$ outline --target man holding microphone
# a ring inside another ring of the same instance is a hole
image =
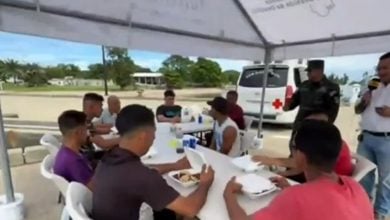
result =
[[[378,187],[376,191],[376,196],[373,195],[375,184],[375,171],[372,172],[365,177],[361,182],[364,187],[371,198],[375,198],[375,202],[374,206],[375,212],[375,218],[378,220],[383,220],[390,215],[390,85],[390,52],[380,56],[378,67],[378,75],[381,82],[377,89],[371,89],[365,93],[360,101],[355,108],[356,113],[362,114],[362,120],[361,125],[362,129],[362,133],[359,137],[358,153],[370,160],[377,165],[379,177]]]

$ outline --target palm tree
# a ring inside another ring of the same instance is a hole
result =
[[[21,74],[20,63],[19,65],[18,61],[11,59],[7,59],[4,63],[4,69],[5,73],[7,76],[11,75],[13,76],[14,84],[16,84],[16,80]]]

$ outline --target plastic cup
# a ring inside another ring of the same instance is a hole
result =
[[[197,144],[196,142],[198,141],[194,138],[191,138],[190,140],[189,147],[193,149],[195,149]]]

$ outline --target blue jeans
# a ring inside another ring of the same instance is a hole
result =
[[[378,187],[376,194],[374,208],[377,213],[385,216],[390,215],[390,137],[382,137],[374,136],[365,132],[363,135],[363,139],[360,143],[357,150],[358,154],[362,155],[377,165],[378,169],[379,178]],[[375,170],[374,172],[369,173],[366,177],[362,179],[361,183],[371,198],[373,194],[375,185]]]

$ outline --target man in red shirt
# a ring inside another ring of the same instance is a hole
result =
[[[224,197],[227,209],[231,220],[243,220],[247,219],[260,220],[339,220],[373,220],[374,218],[372,206],[367,195],[363,189],[359,184],[349,177],[343,176],[339,176],[333,171],[341,149],[342,143],[340,131],[333,125],[324,121],[315,120],[310,119],[302,122],[294,138],[293,157],[298,167],[303,170],[308,182],[300,185],[290,186],[287,180],[281,177],[275,177],[271,179],[279,187],[284,190],[267,206],[249,217],[237,202],[237,194],[241,192],[242,186],[236,183],[234,177],[227,185],[224,192]]]
[[[245,123],[243,110],[238,104],[237,106],[238,94],[236,91],[232,90],[230,90],[227,94],[227,100],[229,103],[228,115],[237,125],[240,130],[244,130],[245,128]]]

